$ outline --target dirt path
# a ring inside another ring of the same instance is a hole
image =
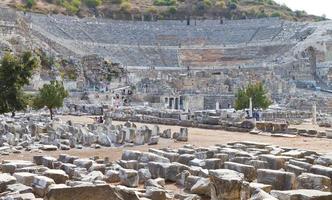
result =
[[[320,138],[307,138],[303,137],[287,138],[278,138],[265,135],[252,135],[248,133],[230,132],[219,130],[211,130],[195,128],[189,128],[189,135],[190,133],[189,141],[185,143],[181,142],[174,142],[173,140],[165,139],[161,139],[158,145],[149,146],[145,145],[125,148],[121,147],[110,147],[108,148],[104,147],[100,149],[86,148],[81,150],[77,149],[72,149],[68,151],[38,152],[23,152],[19,154],[12,154],[8,156],[1,156],[0,159],[18,159],[31,160],[34,155],[48,155],[57,157],[59,155],[64,153],[81,157],[91,157],[95,156],[104,157],[109,157],[111,161],[120,159],[124,149],[131,149],[135,150],[146,151],[150,148],[162,148],[166,147],[177,148],[181,147],[185,144],[192,144],[198,146],[206,147],[218,144],[225,144],[229,142],[244,141],[250,141],[266,143],[277,145],[284,147],[292,147],[316,151],[322,153],[332,153],[332,139]],[[71,120],[75,123],[93,123],[93,118],[84,116],[80,117],[66,116],[61,116],[62,121]],[[159,125],[160,129],[163,130],[167,128],[171,128],[172,132],[180,130],[180,126],[175,126]],[[115,120],[114,124],[123,124],[123,122],[116,122]],[[139,127],[144,124],[136,123]],[[147,124],[151,128],[155,125]]]

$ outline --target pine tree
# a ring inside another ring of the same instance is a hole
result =
[[[237,110],[241,110],[247,108],[249,108],[249,99],[252,98],[252,102],[253,108],[261,108],[266,109],[272,103],[267,96],[267,92],[261,82],[258,82],[254,84],[249,84],[246,88],[240,89],[238,91],[236,95],[235,108]]]
[[[63,106],[64,99],[68,96],[68,92],[64,88],[63,84],[57,81],[51,81],[51,83],[49,84],[44,84],[42,88],[40,89],[38,94],[33,100],[33,107],[37,109],[40,109],[46,106],[49,110],[51,119],[53,119],[53,109],[58,108]]]

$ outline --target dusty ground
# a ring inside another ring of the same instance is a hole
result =
[[[307,138],[303,137],[287,138],[278,138],[265,135],[252,135],[247,133],[229,132],[221,130],[210,130],[195,128],[189,128],[190,137],[188,143],[178,142],[174,142],[173,140],[165,139],[161,139],[158,145],[149,146],[147,145],[132,147],[127,149],[146,151],[150,148],[158,148],[169,147],[176,148],[181,147],[185,144],[192,144],[198,146],[207,147],[216,144],[225,144],[229,142],[244,141],[252,141],[266,143],[283,146],[284,147],[294,147],[304,149],[313,150],[322,153],[332,153],[332,139],[320,138]],[[35,152],[24,152],[20,154],[12,154],[8,156],[1,156],[0,160],[9,159],[18,159],[31,160],[33,156],[37,154],[44,155],[48,155],[57,157],[58,155],[63,153],[83,157],[91,157],[95,156],[104,157],[109,157],[111,161],[120,159],[124,148],[121,147],[111,148],[104,147],[100,149],[87,148],[82,150],[74,149],[67,151],[41,152],[43,153]],[[75,123],[92,123],[94,118],[86,117],[61,116],[62,121],[70,119]],[[179,130],[180,126],[173,126],[159,125],[161,129],[171,128],[173,132]],[[121,124],[124,122],[112,122],[115,124]],[[146,124],[152,129],[153,125]],[[143,124],[135,123],[139,126]]]

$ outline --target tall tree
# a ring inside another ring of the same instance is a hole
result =
[[[40,63],[38,57],[35,57],[31,52],[27,52],[19,56],[15,56],[8,53],[4,55],[0,62],[0,113],[12,112],[14,117],[15,112],[26,108],[26,102],[24,99],[24,94],[22,90],[23,86],[29,84],[30,79],[33,74],[33,70],[39,67]]]
[[[33,103],[33,107],[37,109],[40,109],[46,106],[49,110],[51,119],[53,119],[53,109],[58,108],[63,106],[64,99],[68,96],[68,92],[64,88],[63,84],[57,81],[51,81],[51,83],[49,84],[44,84],[42,88],[39,91],[38,95],[34,98]]]
[[[272,103],[268,97],[267,96],[267,92],[261,82],[258,82],[253,84],[249,84],[246,88],[240,89],[238,91],[236,95],[235,108],[237,110],[246,109],[244,108],[249,108],[249,99],[252,98],[252,102],[253,108],[261,108],[266,109]]]

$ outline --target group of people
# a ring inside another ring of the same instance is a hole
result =
[[[104,119],[103,116],[101,116],[97,117],[99,116],[95,117],[95,123],[104,123]]]

